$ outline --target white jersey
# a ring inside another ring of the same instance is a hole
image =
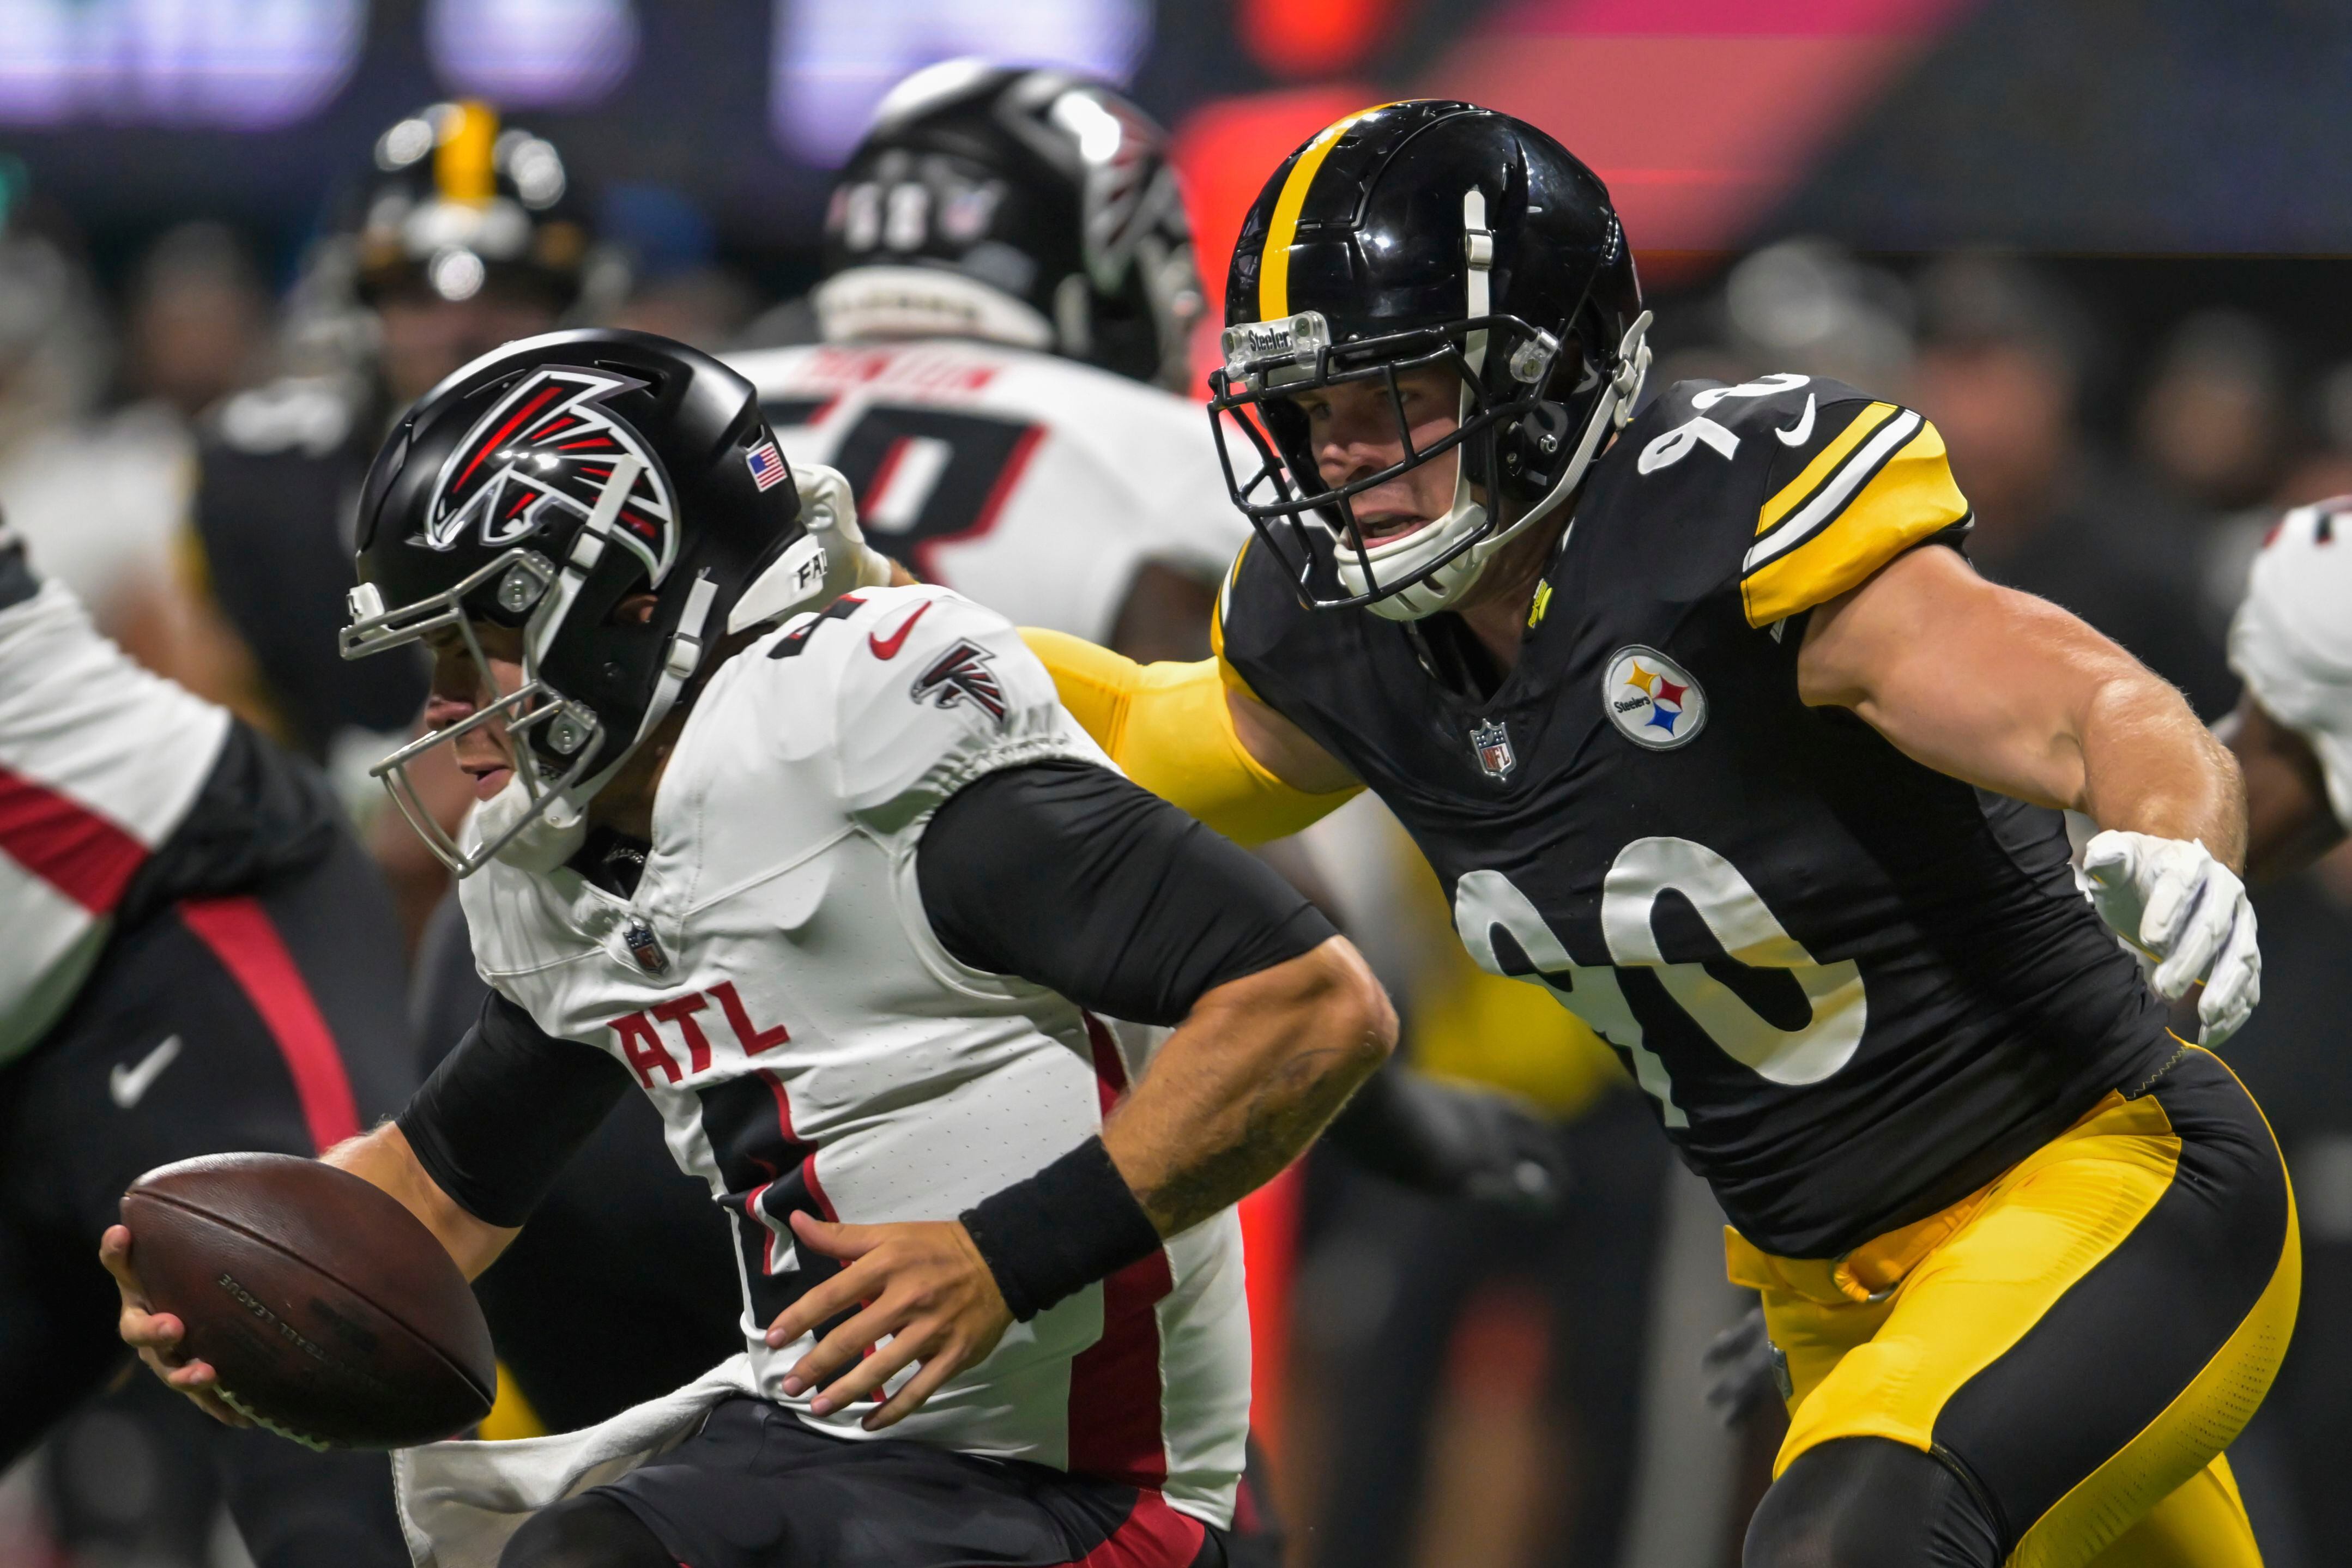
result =
[[[754,383],[773,431],[793,463],[829,465],[849,478],[867,538],[925,580],[954,588],[1013,621],[1107,643],[1138,568],[1155,561],[1213,585],[1251,534],[1249,524],[1232,504],[1203,407],[1163,390],[1052,355],[975,341],[930,340],[898,343],[827,344],[744,353],[729,361]]]
[[[2305,737],[2323,766],[2330,804],[2338,822],[2352,826],[2352,497],[2342,497],[2291,511],[2273,531],[2251,570],[2247,594],[2233,621],[2229,642],[2230,664],[2268,714]]]
[[[1006,621],[943,588],[872,590],[789,622],[722,665],[691,712],[658,789],[649,852],[634,897],[620,899],[568,870],[536,875],[494,862],[459,885],[483,977],[551,1035],[601,1049],[623,1062],[661,1111],[678,1165],[706,1180],[737,1231],[751,1369],[761,1392],[819,1430],[856,1440],[860,1410],[815,1418],[780,1382],[812,1341],[770,1351],[763,1327],[833,1266],[798,1255],[787,1217],[795,1208],[859,1224],[951,1218],[1092,1136],[1137,1061],[1068,999],[1029,984],[968,969],[947,953],[927,923],[915,879],[915,850],[932,810],[966,781],[1043,758],[1104,758],[1056,701],[1051,680]],[[1012,1329],[988,1360],[953,1378],[889,1435],[1161,1488],[1170,1504],[1217,1525],[1228,1522],[1248,1423],[1249,1347],[1238,1222],[1230,1212],[1171,1240],[1162,1251]]]
[[[134,873],[177,827],[194,804],[226,740],[231,720],[225,711],[138,667],[96,628],[66,588],[53,582],[0,611],[0,1061],[33,1045],[70,1003],[111,929],[111,917]],[[0,563],[23,588],[22,565]]]

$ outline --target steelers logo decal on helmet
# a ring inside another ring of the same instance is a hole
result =
[[[661,466],[634,430],[601,405],[611,396],[646,386],[643,381],[605,371],[551,364],[525,378],[488,410],[446,459],[420,543],[437,550],[453,550],[469,530],[479,528],[479,543],[496,549],[538,533],[552,507],[569,523],[586,520],[613,474],[614,458],[634,457],[644,466],[616,517],[618,541],[642,558],[651,587],[660,587],[676,558],[677,539],[670,486]]]
[[[1603,705],[1612,723],[1629,738],[1648,749],[1662,750],[1680,747],[1696,737],[1706,718],[1706,698],[1697,681],[1678,663],[1647,645],[1632,644],[1619,650],[1609,662],[1603,677]]]

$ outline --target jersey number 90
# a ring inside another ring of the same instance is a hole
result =
[[[1487,971],[1543,985],[1604,1039],[1630,1054],[1640,1086],[1659,1102],[1668,1127],[1687,1126],[1664,1061],[1645,1044],[1643,1030],[1620,985],[1619,971],[1638,967],[1654,976],[1666,996],[1726,1054],[1771,1082],[1792,1086],[1819,1082],[1843,1069],[1860,1045],[1867,1018],[1864,985],[1854,961],[1820,964],[1791,936],[1730,861],[1706,847],[1679,837],[1652,837],[1633,841],[1619,852],[1604,881],[1601,917],[1610,964],[1579,966],[1528,896],[1497,870],[1476,870],[1458,879],[1454,903],[1456,929],[1471,956]],[[1753,970],[1780,971],[1801,992],[1809,1018],[1801,1027],[1785,1028],[1767,1019],[1701,962],[1666,960],[1651,919],[1658,899],[1670,890],[1685,898],[1732,962]],[[1518,946],[1536,972],[1512,974],[1498,958],[1494,934],[1498,927]]]

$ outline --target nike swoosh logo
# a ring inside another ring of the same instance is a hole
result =
[[[1785,429],[1776,429],[1774,434],[1783,444],[1792,447],[1803,444],[1812,433],[1817,409],[1815,395],[1810,393],[1797,425]]]
[[[118,1107],[126,1110],[134,1107],[163,1071],[171,1065],[182,1050],[182,1038],[175,1034],[168,1037],[136,1063],[119,1063],[111,1068],[109,1077],[109,1094]]]
[[[911,629],[935,601],[926,600],[917,607],[887,640],[877,633],[869,633],[869,647],[877,659],[887,661],[896,658]]]

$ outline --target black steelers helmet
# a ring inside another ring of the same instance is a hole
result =
[[[491,622],[520,632],[522,679],[454,727],[430,734],[392,754],[373,770],[431,847],[462,877],[543,821],[569,831],[591,797],[679,702],[721,635],[785,613],[822,587],[824,552],[803,526],[797,492],[748,381],[710,357],[668,339],[614,329],[558,332],[511,343],[454,373],[403,415],[373,463],[361,497],[352,621],[341,635],[343,656],[360,658],[444,632],[463,637],[486,679],[489,676],[476,623]],[[520,796],[486,816],[474,847],[461,847],[422,809],[405,767],[424,752],[494,721],[506,727]],[[617,622],[613,614],[625,596],[650,591],[657,601],[649,620]]]
[[[1360,111],[1325,128],[1278,167],[1247,214],[1230,266],[1222,368],[1213,372],[1211,413],[1234,500],[1318,608],[1365,605],[1391,619],[1417,619],[1457,601],[1500,545],[1570,498],[1609,429],[1628,420],[1649,359],[1639,286],[1626,239],[1601,182],[1548,135],[1523,121],[1464,102],[1417,99]],[[1298,394],[1348,382],[1384,388],[1405,455],[1394,466],[1328,488],[1318,473]],[[1356,528],[1351,498],[1423,463],[1460,452],[1452,509],[1419,530],[1367,546]],[[1427,447],[1414,447],[1396,377],[1421,368],[1450,369],[1461,381],[1460,428]]]
[[[488,287],[523,287],[541,295],[560,312],[578,300],[593,256],[591,230],[581,213],[563,161],[552,143],[523,129],[501,123],[495,110],[476,101],[432,104],[395,122],[376,140],[370,175],[349,192],[341,225],[358,296],[367,305],[400,289],[453,301],[469,298]]]
[[[812,297],[825,338],[971,336],[1054,352],[1143,381],[1180,388],[1186,381],[1190,334],[1203,307],[1187,217],[1161,127],[1112,89],[1065,71],[1003,68],[959,59],[918,71],[891,91],[834,189],[825,225],[825,278]]]

